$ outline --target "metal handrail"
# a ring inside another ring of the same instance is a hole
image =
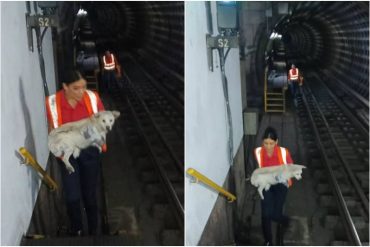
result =
[[[58,187],[57,183],[53,180],[39,164],[30,153],[26,148],[22,147],[20,148],[19,149],[19,153],[23,155],[25,164],[29,165],[37,171],[42,174],[42,181],[48,186],[51,191],[55,191]]]
[[[195,178],[195,182],[196,182],[200,181],[214,189],[220,193],[224,196],[230,201],[228,202],[232,202],[236,200],[236,196],[227,191],[220,186],[215,183],[204,175],[200,173],[194,169],[193,168],[189,168],[186,173]]]

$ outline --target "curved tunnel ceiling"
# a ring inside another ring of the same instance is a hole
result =
[[[133,52],[149,59],[154,59],[169,67],[180,74],[183,74],[184,58],[184,2],[165,2],[81,2],[81,6],[87,10],[98,52],[101,52],[107,48],[122,52]]]
[[[369,92],[369,2],[298,2],[290,4],[291,14],[282,19],[276,26],[275,30],[281,33],[283,38],[287,54],[288,63],[296,63],[305,70],[314,69],[329,77],[334,77],[350,86],[368,100]]]

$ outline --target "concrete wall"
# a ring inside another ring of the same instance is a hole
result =
[[[213,208],[198,245],[225,246],[235,245],[239,233],[244,230],[240,223],[242,219],[242,215],[244,211],[243,207],[244,203],[246,182],[245,183],[244,152],[243,142],[241,142],[237,153],[234,159],[233,165],[228,174],[222,187],[234,194],[238,199],[232,203],[229,203],[223,196],[219,195]]]
[[[31,152],[41,165],[45,168],[49,152],[47,146],[47,124],[44,104],[45,100],[38,57],[35,35],[34,42],[35,52],[30,52],[28,48],[25,15],[26,7],[26,2],[1,2],[1,132],[1,245],[18,245],[23,234],[27,231],[40,185],[40,179],[33,169],[20,163],[15,151],[24,146]],[[50,29],[45,34],[43,45],[43,51],[46,68],[46,77],[48,81],[50,93],[55,92],[55,86],[53,53]]]
[[[207,26],[205,2],[185,2],[185,13],[187,17],[185,27],[185,46],[186,58],[185,70],[186,78],[185,88],[186,116],[186,128],[185,159],[186,169],[193,168],[205,175],[218,184],[223,185],[230,169],[228,158],[228,135],[226,107],[222,87],[219,58],[215,51],[214,56],[214,72],[208,71],[206,41]],[[185,203],[186,213],[185,217],[186,245],[197,245],[213,208],[218,197],[218,193],[201,184],[191,183],[188,176],[185,181]],[[231,49],[226,62],[226,70],[229,86],[230,107],[231,107],[233,126],[234,156],[237,151],[243,135],[242,120],[242,113],[239,54],[239,49]],[[214,30],[217,30],[215,3],[211,1]]]

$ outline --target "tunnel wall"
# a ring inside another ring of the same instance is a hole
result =
[[[22,236],[27,230],[40,186],[40,179],[34,170],[30,166],[22,165],[14,152],[21,147],[26,147],[41,165],[45,168],[49,153],[47,145],[47,124],[45,110],[45,99],[40,70],[35,35],[33,40],[35,52],[28,51],[25,14],[26,2],[1,2],[1,132],[1,245],[19,245]],[[46,75],[50,92],[55,92],[55,83],[53,53],[50,29],[45,34],[43,45],[43,51],[46,68]]]
[[[83,4],[86,8],[89,14],[89,18],[93,28],[94,36],[96,40],[98,53],[102,53],[105,49],[109,48],[118,53],[122,59],[126,53],[135,52],[135,56],[139,56],[153,63],[159,63],[166,66],[171,70],[182,75],[184,70],[184,31],[184,3],[181,1],[165,1],[131,2],[88,2]],[[111,26],[106,24],[111,22]]]
[[[186,79],[185,88],[186,140],[185,146],[186,154],[186,169],[194,168],[212,180],[219,185],[223,186],[231,168],[228,159],[228,140],[227,117],[220,72],[218,54],[214,51],[214,72],[208,71],[206,42],[207,24],[205,2],[185,2],[185,14],[193,18],[186,18],[186,32],[185,41],[186,61],[193,61],[186,64]],[[192,213],[185,214],[186,226],[186,245],[197,245],[219,196],[216,192],[200,183],[191,183],[188,176],[185,181],[185,210]],[[231,49],[226,62],[226,74],[228,78],[230,103],[233,125],[234,156],[237,152],[242,139],[243,131],[240,70],[239,53],[238,49]],[[216,17],[215,2],[212,3],[213,30],[217,30],[215,21]],[[225,228],[229,225],[218,225]]]
[[[184,42],[183,44],[184,36],[184,17],[183,2],[156,2],[148,2],[145,9],[148,21],[147,26],[147,40],[143,48],[142,55],[152,60],[155,60],[167,66],[172,70],[180,74],[183,74],[184,68]]]
[[[243,93],[249,98],[243,101],[243,109],[252,106],[258,102],[262,102],[263,98],[261,97],[263,90],[263,80],[262,82],[264,67],[264,54],[260,52],[262,45],[263,53],[266,43],[266,17],[265,15],[267,2],[252,2],[246,1],[241,3],[240,16],[240,39],[242,42],[241,49],[245,49],[241,52],[244,61],[243,66],[245,70],[245,80],[243,83],[245,88]]]
[[[332,81],[334,85],[339,81],[350,87],[365,99],[368,99],[369,93],[369,9],[368,2],[346,1],[340,2],[300,2],[296,4],[289,19],[287,18],[279,23],[277,28],[283,31],[283,35],[289,55],[287,58],[289,62],[297,63],[303,69],[315,69],[323,78],[325,82]]]

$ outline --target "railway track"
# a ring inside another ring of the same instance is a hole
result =
[[[304,141],[312,169],[310,169],[317,182],[316,190],[319,196],[319,202],[326,212],[322,219],[325,228],[332,230],[332,235],[328,244],[337,245],[369,245],[369,189],[368,185],[369,173],[369,154],[368,131],[347,108],[328,89],[315,74],[307,74],[305,85],[301,90],[302,94],[299,98],[297,112],[302,126]]]
[[[115,103],[118,109],[123,113],[124,119],[123,127],[128,140],[128,144],[131,148],[131,152],[134,158],[134,163],[138,168],[140,178],[144,184],[144,192],[152,198],[153,203],[149,206],[154,218],[161,218],[163,225],[162,229],[158,233],[161,245],[183,245],[184,209],[184,199],[183,162],[184,158],[183,119],[183,112],[179,111],[161,92],[158,88],[161,84],[153,85],[154,78],[146,71],[135,62],[126,58],[124,63],[122,63],[125,71],[123,80],[121,80],[116,90],[111,95],[112,99]]]

